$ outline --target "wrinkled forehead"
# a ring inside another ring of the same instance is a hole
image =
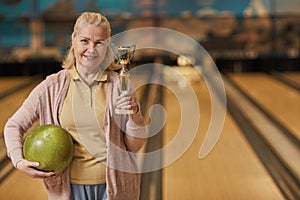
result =
[[[109,33],[108,32],[107,27],[103,26],[101,26],[93,24],[92,24],[87,23],[82,25],[84,26],[78,27],[77,32],[75,36],[76,37],[81,37],[93,39],[98,40],[105,40],[109,37]]]
[[[74,28],[73,36],[73,40],[77,35],[82,35],[92,34],[97,35],[103,39],[106,39],[110,37],[110,26],[104,23],[91,23],[85,20],[82,21],[78,22]]]

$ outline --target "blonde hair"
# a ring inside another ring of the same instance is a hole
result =
[[[106,29],[106,36],[108,40],[109,44],[110,43],[111,29],[110,24],[106,17],[100,14],[101,13],[87,12],[83,12],[77,19],[74,26],[72,35],[71,36],[71,46],[62,64],[62,67],[66,69],[70,68],[74,65],[76,64],[76,58],[75,60],[73,41],[76,36],[78,32],[78,29],[82,28],[82,25],[85,23],[93,24],[102,27]],[[108,47],[105,58],[102,64],[101,65],[106,68],[110,70],[115,70],[113,66],[111,66],[112,61],[113,63],[114,57],[113,59],[113,54],[109,45],[108,46]]]

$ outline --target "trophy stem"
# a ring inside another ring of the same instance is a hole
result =
[[[130,75],[125,65],[122,65],[122,67],[119,75],[120,83],[120,88],[121,92],[123,91],[127,91],[128,87],[128,83]]]

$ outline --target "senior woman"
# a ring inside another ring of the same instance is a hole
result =
[[[111,70],[112,57],[109,45],[109,38],[111,34],[110,23],[105,17],[98,13],[85,12],[80,15],[76,21],[72,35],[71,47],[62,65],[63,69],[57,73],[49,76],[35,88],[21,106],[6,124],[4,132],[8,155],[11,159],[15,167],[31,177],[43,179],[48,193],[48,199],[59,200],[89,200],[107,199],[128,200],[139,199],[140,178],[134,158],[130,152],[136,152],[143,146],[145,131],[144,121],[140,111],[136,95],[131,87],[129,92],[119,95],[119,81],[117,73]],[[70,166],[63,173],[43,172],[35,169],[40,164],[24,159],[22,152],[24,134],[38,118],[41,124],[54,124],[60,126],[68,131],[72,137],[74,144],[74,158]],[[133,114],[115,116],[114,108],[133,110]],[[126,169],[121,170],[124,165]]]

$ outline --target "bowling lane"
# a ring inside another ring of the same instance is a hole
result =
[[[47,199],[47,195],[43,184],[41,179],[34,179],[28,176],[17,170],[14,170],[14,171],[5,181],[1,183],[0,188],[0,195],[1,199],[14,200],[43,200]]]
[[[4,92],[10,89],[21,85],[27,82],[32,78],[30,77],[0,77],[0,93]]]
[[[201,199],[241,199],[245,200],[250,199],[262,200],[269,199],[285,199],[262,164],[252,148],[243,135],[235,122],[227,112],[222,133],[218,142],[210,154],[202,160],[197,157],[209,124],[211,115],[210,106],[210,98],[207,88],[196,73],[192,72],[193,68],[189,68],[190,74],[186,73],[187,78],[192,80],[192,87],[196,93],[200,108],[200,122],[197,134],[191,145],[178,160],[163,169],[163,199],[181,200],[182,199],[196,200]],[[180,121],[180,105],[175,95],[167,89],[165,89],[165,108],[168,112],[168,116],[164,133],[164,145],[168,144],[175,136],[179,127]],[[183,85],[179,84],[180,89],[184,89]],[[190,100],[186,99],[187,103]]]
[[[284,72],[279,74],[290,80],[298,84],[299,86],[300,84],[300,72]]]
[[[206,158],[200,160],[198,157],[199,150],[208,127],[209,121],[211,116],[210,109],[210,97],[205,85],[200,79],[198,75],[191,69],[184,69],[184,73],[188,79],[191,79],[193,87],[196,93],[200,105],[201,117],[200,123],[196,137],[191,145],[183,155],[174,163],[163,169],[163,199],[181,200],[182,199],[247,199],[284,199],[274,183],[231,117],[227,115],[221,137],[214,149]],[[46,194],[42,182],[39,180],[31,178],[16,170],[0,185],[0,197],[6,199],[46,199]],[[179,103],[173,93],[166,88],[164,92],[165,100],[165,108],[168,112],[168,116],[164,135],[164,143],[168,144],[171,139],[176,135],[180,120],[180,116]],[[185,85],[181,82],[177,86],[184,90]]]
[[[28,95],[32,89],[36,86],[37,82],[36,82],[23,89],[8,96],[0,100],[0,108],[1,112],[0,119],[0,125],[1,133],[0,137],[4,136],[3,135],[3,132],[4,126],[8,119],[19,107]]]
[[[235,81],[246,93],[257,102],[281,123],[285,126],[300,140],[300,126],[299,122],[300,110],[300,93],[279,81],[266,74],[262,73],[247,73],[243,74],[230,74],[231,79]]]
[[[0,137],[1,140],[0,147],[1,154],[0,155],[1,162],[0,177],[5,178],[0,184],[0,199],[26,199],[30,200],[41,199],[47,199],[44,189],[44,187],[41,180],[33,179],[22,173],[17,170],[14,170],[12,165],[10,161],[6,157],[6,150],[4,145],[3,136],[3,132],[4,126],[9,117],[15,112],[39,81],[31,81],[32,77],[0,77],[1,87],[1,92],[8,91],[12,89],[18,89],[19,86],[23,88],[3,97],[0,101],[0,108],[1,112],[0,119],[0,124],[1,128]],[[23,87],[25,83],[29,85],[27,87]],[[12,169],[12,173],[8,173],[11,171]],[[33,82],[31,84],[28,82]]]

